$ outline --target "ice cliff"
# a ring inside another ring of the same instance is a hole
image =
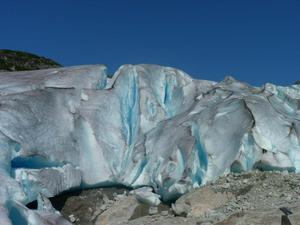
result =
[[[76,188],[96,187],[121,184],[131,187],[151,186],[165,201],[172,200],[194,188],[206,183],[231,170],[238,172],[257,168],[262,170],[283,169],[300,172],[300,112],[300,86],[295,85],[284,87],[267,84],[262,87],[253,87],[229,77],[219,83],[202,80],[195,80],[182,71],[173,68],[154,65],[122,65],[112,78],[108,78],[106,66],[94,65],[23,72],[0,72],[0,217],[2,224],[33,224],[67,224],[51,206],[47,199],[64,191]],[[36,199],[40,200],[38,210],[29,210],[24,205]]]

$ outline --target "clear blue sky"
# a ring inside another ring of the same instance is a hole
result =
[[[0,48],[23,50],[52,58],[65,66],[81,64],[91,64],[102,63],[107,65],[111,74],[122,64],[152,63],[177,67],[185,71],[196,78],[221,81],[226,75],[232,74],[238,79],[254,85],[260,85],[266,82],[285,85],[300,79],[300,0],[181,0],[85,0],[1,0],[0,23],[1,28],[0,39]]]

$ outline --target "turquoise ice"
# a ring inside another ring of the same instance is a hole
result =
[[[219,83],[203,80],[195,80],[181,70],[155,65],[123,65],[117,70],[112,78],[107,77],[107,68],[102,65],[90,65],[65,68],[20,72],[0,72],[0,219],[5,224],[17,224],[17,220],[43,225],[43,217],[51,218],[59,224],[68,224],[46,199],[65,191],[72,189],[122,184],[134,188],[151,186],[163,201],[172,201],[190,190],[231,171],[238,172],[255,169],[300,171],[300,115],[299,111],[300,86],[295,85],[284,87],[267,84],[261,87],[253,87],[229,77]],[[30,210],[24,205],[39,198],[40,207],[36,210]]]

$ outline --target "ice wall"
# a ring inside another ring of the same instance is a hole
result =
[[[102,65],[93,65],[25,72],[0,72],[0,217],[8,225],[13,213],[21,220],[29,221],[33,217],[31,224],[43,224],[42,220],[48,218],[63,221],[60,215],[51,218],[54,209],[46,213],[40,210],[30,211],[23,205],[38,198],[43,199],[48,198],[70,189],[121,184],[132,187],[151,186],[165,201],[172,200],[191,189],[204,184],[231,170],[237,172],[250,169],[300,171],[299,123],[300,119],[299,109],[300,89],[298,85],[283,87],[267,84],[260,88],[253,87],[229,77],[220,83],[193,79],[182,71],[173,68],[154,65],[122,65],[112,78],[107,77],[106,67]]]

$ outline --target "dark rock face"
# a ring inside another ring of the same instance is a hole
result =
[[[19,51],[7,50],[0,50],[0,71],[18,71],[35,70],[53,68],[61,67],[61,65],[54,61],[50,59],[43,57],[38,56],[33,54]]]

